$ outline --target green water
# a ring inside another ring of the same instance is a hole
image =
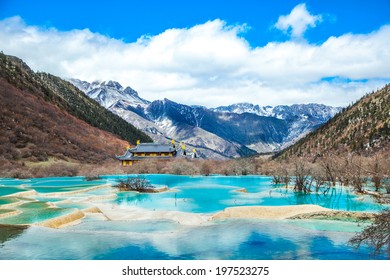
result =
[[[8,209],[0,209],[0,215],[3,214],[14,212],[14,210]]]
[[[65,215],[70,213],[74,210],[70,209],[50,208],[42,206],[34,205],[29,205],[29,203],[26,205],[20,206],[16,209],[23,211],[18,215],[12,216],[4,218],[0,218],[0,224],[20,225],[24,225],[37,223],[42,222],[47,220]]]
[[[23,188],[19,187],[13,187],[1,186],[1,182],[0,184],[0,197],[3,196],[12,195],[23,192],[27,191],[28,189]]]
[[[20,201],[16,198],[1,198],[0,196],[0,206],[1,206],[17,202]]]

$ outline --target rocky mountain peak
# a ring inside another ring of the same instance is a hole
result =
[[[134,96],[139,97],[138,92],[133,89],[132,88],[128,86],[129,87],[126,87],[123,91],[123,92],[132,96]]]
[[[111,88],[113,88],[117,90],[121,90],[123,89],[122,85],[118,82],[110,80],[109,81],[105,81],[101,83],[101,86],[105,86]]]

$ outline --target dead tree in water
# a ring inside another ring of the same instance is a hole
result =
[[[368,180],[363,171],[364,171],[362,160],[361,158],[354,159],[352,156],[348,159],[349,164],[349,168],[348,173],[349,180],[348,180],[356,192],[360,193],[364,193],[364,188]]]
[[[280,168],[273,174],[272,184],[281,184],[283,183],[287,189],[289,183],[291,180],[289,173],[289,171],[285,168]]]
[[[376,156],[372,161],[369,166],[369,172],[371,175],[370,177],[373,184],[374,184],[375,190],[375,191],[379,192],[385,180],[385,163],[383,159]]]
[[[327,157],[322,160],[320,164],[321,169],[323,170],[324,176],[327,182],[329,182],[332,186],[336,186],[338,174],[339,173],[338,166],[339,165],[337,161],[333,158]]]
[[[364,229],[363,231],[355,235],[349,242],[352,245],[357,249],[364,243],[372,248],[374,254],[379,254],[382,252],[386,252],[390,260],[390,209],[385,209],[376,216],[372,224]]]
[[[309,175],[311,174],[311,169],[307,167],[305,163],[301,161],[297,161],[294,165],[294,190],[306,193],[311,192],[311,187],[313,183],[313,177]]]

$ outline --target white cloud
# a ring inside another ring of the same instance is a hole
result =
[[[284,15],[280,16],[275,26],[276,28],[281,30],[285,32],[291,32],[291,36],[294,38],[298,38],[302,37],[305,31],[310,27],[316,27],[317,23],[322,21],[322,15],[311,15],[308,11],[305,3],[298,5],[293,9],[289,15]]]
[[[158,35],[139,38],[136,42],[128,43],[85,30],[61,31],[26,25],[21,18],[15,17],[0,21],[0,50],[24,59],[34,70],[49,72],[62,77],[72,77],[89,81],[110,79],[119,81],[124,86],[129,85],[138,91],[141,96],[149,100],[161,99],[165,97],[181,103],[211,106],[227,105],[238,102],[250,102],[262,105],[270,105],[315,102],[336,105],[345,105],[358,98],[367,92],[377,88],[390,80],[390,73],[387,68],[390,63],[390,26],[385,26],[369,34],[348,34],[338,37],[331,37],[319,46],[303,41],[271,42],[262,47],[251,47],[243,36],[247,26],[231,26],[218,19],[184,29],[169,29]],[[329,77],[340,77],[340,79],[323,79]]]

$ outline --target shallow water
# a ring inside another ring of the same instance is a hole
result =
[[[4,206],[8,204],[14,203],[18,201],[18,199],[14,198],[1,198],[0,196],[0,206]]]
[[[72,209],[51,208],[49,205],[43,202],[28,202],[21,205],[16,206],[15,209],[21,211],[20,215],[16,215],[0,219],[1,224],[21,225],[32,224],[42,222],[46,220],[62,216],[71,213]]]
[[[3,196],[13,195],[19,193],[24,192],[27,190],[24,188],[19,187],[15,187],[1,186],[0,184],[0,197]]]
[[[316,204],[330,209],[352,211],[366,211],[373,212],[381,210],[381,206],[376,203],[368,196],[357,196],[347,189],[339,187],[335,188],[326,195],[320,195],[315,193],[307,194],[298,193],[280,186],[274,187],[271,183],[271,178],[264,176],[193,176],[159,175],[146,175],[146,178],[153,184],[167,185],[174,192],[169,192],[154,194],[120,193],[115,203],[137,206],[149,209],[158,210],[171,210],[200,213],[213,213],[221,211],[227,207],[256,205],[267,206],[276,206],[306,204]],[[246,188],[248,193],[239,192],[238,189]],[[115,180],[115,177],[109,176],[110,180]]]
[[[5,214],[9,203],[11,210],[19,210],[21,214],[0,219],[0,224],[6,224],[10,226],[0,226],[0,259],[371,259],[375,258],[384,259],[384,255],[375,257],[371,256],[368,249],[364,247],[356,251],[346,243],[362,227],[356,223],[337,221],[303,220],[243,220],[209,221],[199,225],[189,226],[182,225],[172,220],[162,220],[149,218],[145,220],[109,221],[102,214],[88,214],[79,224],[59,229],[53,229],[41,227],[14,227],[14,225],[33,224],[68,214],[77,209],[83,210],[92,207],[97,203],[125,212],[134,208],[161,211],[177,211],[211,215],[228,207],[252,205],[273,206],[305,204],[314,204],[337,210],[374,212],[383,208],[367,196],[357,196],[345,188],[335,188],[326,195],[296,193],[281,186],[271,186],[271,177],[261,176],[206,176],[144,175],[153,185],[170,187],[168,192],[152,194],[142,194],[131,192],[115,193],[115,189],[110,187],[88,189],[94,186],[99,186],[109,183],[114,184],[127,176],[103,176],[101,180],[86,182],[83,177],[61,178],[46,178],[21,180],[0,178],[0,206]],[[7,197],[30,190],[38,192],[24,197]],[[243,188],[247,189],[247,193],[237,191]]]
[[[271,177],[261,176],[184,176],[160,174],[144,175],[153,185],[168,186],[171,191],[157,194],[120,193],[114,203],[141,207],[154,210],[171,210],[200,213],[214,213],[222,210],[227,207],[252,205],[273,206],[305,204],[316,204],[331,209],[353,211],[378,211],[382,208],[367,196],[356,196],[346,188],[337,187],[325,195],[319,195],[315,193],[307,194],[297,193],[283,187],[271,185]],[[102,180],[90,181],[85,181],[83,177],[68,177],[38,178],[22,180],[0,178],[0,199],[7,195],[12,195],[22,192],[34,190],[38,193],[36,200],[55,202],[62,199],[54,196],[51,200],[47,195],[59,193],[64,194],[64,198],[81,199],[95,196],[97,197],[112,194],[112,188],[93,189],[87,192],[73,193],[77,191],[81,191],[94,186],[100,186],[106,184],[116,184],[119,179],[128,177],[127,176],[102,176]],[[238,192],[242,188],[246,189],[248,193]],[[66,192],[72,192],[67,197]]]
[[[0,259],[140,259],[284,259],[326,259],[330,260],[349,259],[373,259],[366,247],[356,251],[347,244],[348,239],[352,237],[357,224],[343,223],[343,229],[351,229],[342,232],[329,226],[329,222],[311,221],[302,224],[295,221],[272,221],[262,220],[258,221],[242,220],[213,223],[202,226],[183,226],[173,222],[162,220],[158,221],[90,221],[68,228],[56,230],[47,228],[33,227],[25,230],[15,238],[10,239],[0,244]],[[307,224],[320,226],[322,230],[310,228]],[[384,256],[377,256],[376,259],[384,259]]]

